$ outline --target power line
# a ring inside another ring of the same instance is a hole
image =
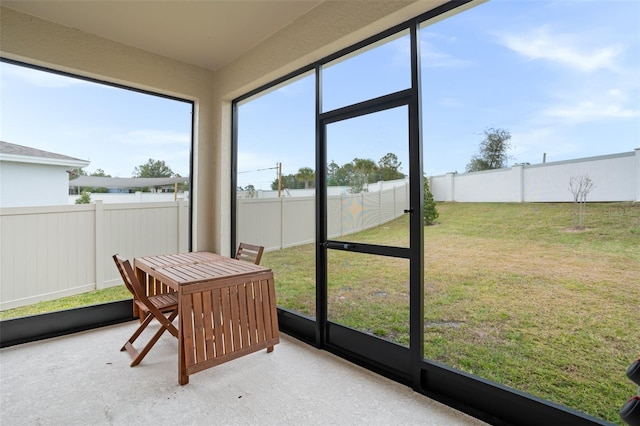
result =
[[[278,169],[278,166],[274,166],[276,167],[258,169],[254,170],[244,171],[240,171],[236,173],[238,174],[249,173],[254,172],[270,170],[273,170]]]
[[[263,171],[270,170],[277,170],[277,183],[278,197],[282,196],[281,195],[282,187],[282,163],[278,162],[275,167],[258,169],[250,171],[247,171],[237,172],[237,174],[241,174],[246,173]]]

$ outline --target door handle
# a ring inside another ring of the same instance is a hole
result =
[[[355,244],[347,243],[328,242],[324,242],[323,244],[322,242],[322,246],[327,248],[344,249],[353,249],[357,246]]]
[[[412,208],[408,209],[404,209],[404,210],[405,215],[407,213],[413,213],[414,211],[414,209]]]

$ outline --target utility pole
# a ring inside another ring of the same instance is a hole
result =
[[[277,162],[278,178],[278,198],[282,197],[281,196],[282,182],[282,164],[280,161],[278,164]]]

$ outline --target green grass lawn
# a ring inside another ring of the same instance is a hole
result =
[[[131,294],[123,284],[118,286],[112,287],[106,289],[93,291],[77,295],[39,303],[17,308],[0,311],[0,320],[36,315],[43,313],[56,311],[103,303],[132,298]]]
[[[588,205],[586,231],[572,231],[572,204],[556,204],[438,203],[440,215],[436,225],[425,227],[424,268],[425,307],[425,357],[621,425],[617,411],[638,389],[625,375],[627,366],[640,355],[640,339],[637,334],[640,300],[640,203],[597,203]],[[403,344],[408,344],[408,261],[345,252],[329,251],[329,316],[331,320]],[[278,305],[312,317],[315,312],[315,243],[266,253],[261,264],[274,268]],[[14,310],[2,312],[2,318],[73,307],[75,303],[86,304],[130,297],[123,286],[88,294],[35,305],[24,311]],[[397,220],[353,236],[355,241],[377,243],[405,240],[408,215]]]
[[[640,340],[637,334],[640,300],[640,204],[589,204],[587,211],[587,230],[578,232],[570,230],[572,206],[568,204],[440,204],[440,225],[425,228],[425,357],[510,386],[612,422],[621,423],[617,411],[638,389],[625,377],[626,367],[639,356]]]
[[[440,203],[438,224],[425,227],[425,357],[532,394],[612,422],[621,423],[617,411],[638,389],[626,378],[625,370],[640,352],[637,328],[640,300],[640,203],[600,203],[587,205],[587,230],[572,231],[572,204],[546,204]],[[329,252],[329,316],[331,320],[403,344],[408,343],[408,266],[402,262],[343,252]],[[313,317],[315,306],[315,256],[313,244],[265,254],[263,263],[275,269],[278,304]],[[396,240],[407,226],[405,217],[354,236],[355,241],[377,243]]]

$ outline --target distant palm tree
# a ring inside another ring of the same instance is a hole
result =
[[[368,190],[368,185],[370,178],[377,171],[378,167],[374,161],[370,159],[355,158],[352,162],[354,171],[352,178],[351,187],[352,193],[357,193]]]
[[[312,168],[306,167],[304,167],[299,169],[298,173],[296,175],[296,179],[300,182],[304,182],[305,188],[305,189],[309,189],[310,185],[311,182],[315,181],[315,173]]]

